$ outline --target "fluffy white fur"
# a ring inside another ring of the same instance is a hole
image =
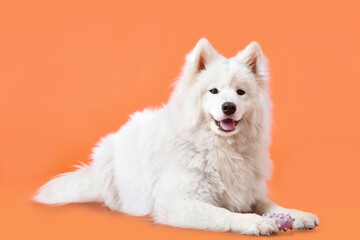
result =
[[[217,53],[206,39],[201,39],[196,46],[187,56],[185,65],[169,101],[166,105],[158,109],[146,110],[133,114],[130,120],[116,132],[102,139],[93,151],[93,162],[88,166],[82,166],[77,171],[64,174],[50,181],[40,189],[34,200],[47,204],[64,204],[74,202],[104,202],[109,208],[133,215],[144,215],[151,214],[156,222],[181,227],[234,232],[255,235],[267,235],[278,232],[278,228],[273,221],[259,216],[264,213],[289,213],[295,218],[294,227],[310,229],[319,224],[318,218],[313,214],[281,207],[267,199],[266,182],[271,172],[271,161],[267,150],[270,142],[270,113],[271,103],[268,92],[268,75],[267,62],[258,43],[253,42],[229,60]],[[226,118],[221,107],[224,102],[232,102],[236,104],[236,111],[230,118],[239,122],[231,133],[222,131],[215,122]],[[214,88],[218,89],[218,94],[212,94],[209,90]],[[238,89],[245,90],[245,95],[236,94]]]

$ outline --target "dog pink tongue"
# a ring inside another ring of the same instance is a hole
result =
[[[220,122],[222,129],[226,130],[227,131],[231,131],[235,129],[235,122],[231,119],[227,119],[220,121]]]

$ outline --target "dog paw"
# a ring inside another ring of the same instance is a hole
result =
[[[312,229],[316,227],[314,226],[319,226],[319,221],[316,215],[311,213],[299,211],[297,210],[293,210],[288,214],[292,215],[290,216],[296,219],[295,220],[293,224],[294,228],[301,229]]]
[[[265,218],[255,214],[248,214],[250,215],[245,218],[247,219],[241,219],[238,223],[237,227],[234,229],[235,231],[243,234],[259,236],[260,235],[265,235],[269,236],[273,234],[280,232],[274,220],[272,219]]]

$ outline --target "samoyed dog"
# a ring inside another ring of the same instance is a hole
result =
[[[102,202],[111,209],[138,216],[151,215],[157,223],[180,227],[233,232],[254,235],[268,235],[280,231],[274,221],[260,216],[265,213],[279,213],[290,214],[294,219],[294,228],[311,229],[320,224],[318,218],[313,214],[279,206],[267,198],[267,181],[270,177],[272,164],[268,152],[270,137],[271,103],[268,92],[268,74],[267,61],[258,43],[253,42],[233,57],[228,59],[220,55],[206,39],[201,39],[187,56],[182,73],[176,82],[174,90],[167,104],[157,109],[149,109],[133,114],[128,122],[117,131],[103,138],[93,150],[91,164],[82,166],[76,171],[63,174],[53,179],[43,186],[34,198],[35,201],[47,204],[65,204],[75,202]]]

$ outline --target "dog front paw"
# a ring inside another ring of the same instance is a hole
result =
[[[250,235],[256,235],[254,236],[265,235],[270,236],[270,234],[274,234],[279,232],[279,230],[274,220],[272,219],[265,218],[255,214],[247,214],[247,215],[244,219],[243,215],[239,220],[235,227],[232,230],[239,233]]]
[[[295,220],[293,224],[294,228],[301,229],[312,229],[316,227],[314,226],[319,226],[319,221],[318,217],[314,214],[306,212],[304,212],[296,210],[292,210],[289,213]]]

